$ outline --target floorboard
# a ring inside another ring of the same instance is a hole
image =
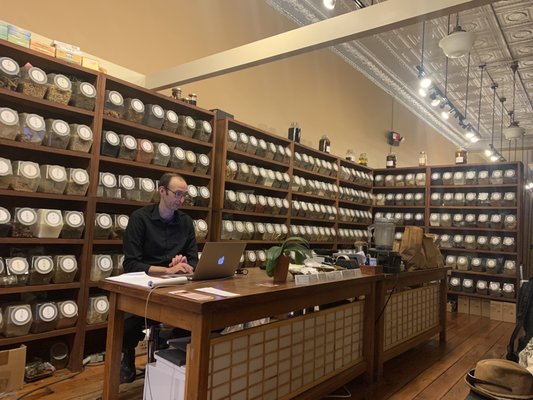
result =
[[[474,367],[478,360],[488,358],[502,358],[505,354],[506,346],[513,328],[513,324],[495,321],[481,317],[448,312],[447,343],[440,344],[437,337],[389,361],[385,365],[383,378],[377,383],[369,387],[362,379],[357,379],[345,385],[352,395],[349,399],[384,400],[407,400],[411,399],[422,400],[462,400],[468,395],[468,388],[463,379],[466,371]],[[86,367],[81,373],[74,375],[66,371],[58,371],[53,377],[26,385],[21,391],[0,395],[0,399],[4,400],[96,400],[101,398],[103,374],[103,365]],[[131,384],[121,385],[120,392],[120,400],[143,400],[143,380],[139,379]],[[333,394],[344,395],[345,391],[341,389]],[[142,366],[143,360],[139,357],[137,366]]]

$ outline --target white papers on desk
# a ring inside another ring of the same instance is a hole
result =
[[[239,294],[230,292],[218,289],[211,287],[205,287],[203,288],[195,288],[194,290],[212,294],[223,297],[235,297],[241,295]]]
[[[111,277],[105,279],[109,281],[113,281],[121,283],[125,283],[143,287],[152,288],[160,286],[169,286],[183,284],[188,282],[187,277],[183,276],[169,275],[165,275],[161,277],[156,277],[148,275],[144,272],[134,272]]]

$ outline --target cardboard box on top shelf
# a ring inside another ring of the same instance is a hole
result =
[[[5,40],[7,40],[8,34],[8,23],[0,20],[0,39]]]
[[[29,31],[11,24],[9,24],[8,27],[8,34],[11,35],[19,37],[25,39],[30,40],[33,34]]]
[[[490,305],[491,301],[488,299],[482,299],[481,304],[481,315],[484,317],[490,318],[490,311],[491,307]]]
[[[12,35],[8,33],[7,40],[10,42],[23,47],[28,48],[30,47],[30,39],[21,38],[15,35]]]
[[[481,303],[481,299],[477,298],[470,298],[469,313],[472,315],[480,315],[482,314]]]
[[[24,378],[26,359],[26,346],[22,345],[18,348],[8,350],[0,351],[0,393],[21,389],[24,383]]]
[[[81,65],[82,61],[82,56],[83,55],[70,52],[60,49],[56,48],[55,53],[55,57],[64,61],[79,65]]]
[[[30,42],[30,49],[34,50],[53,57],[55,56],[55,48],[51,44],[51,40],[43,36],[36,34],[32,34]]]
[[[83,56],[82,59],[82,66],[96,71],[99,71],[99,61],[88,57]]]
[[[504,322],[507,322],[516,323],[516,304],[513,303],[503,302],[502,309],[502,318]]]
[[[57,40],[53,40],[52,45],[53,46],[57,49],[63,50],[70,53],[79,54],[81,55],[81,48],[77,46],[63,42]]]
[[[504,320],[503,319],[502,315],[503,313],[503,303],[498,301],[495,301],[491,300],[490,303],[490,319],[500,321]]]
[[[466,296],[458,296],[458,312],[461,313],[469,314],[469,306],[470,298]]]

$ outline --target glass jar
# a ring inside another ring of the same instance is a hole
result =
[[[474,250],[476,247],[476,239],[474,235],[465,235],[464,241],[464,245],[465,249],[467,249]]]
[[[257,166],[253,165],[252,165],[250,169],[250,173],[248,177],[248,182],[251,183],[255,184],[261,179],[260,170]]]
[[[503,227],[503,223],[502,216],[499,214],[492,214],[490,218],[490,228],[497,229],[502,229]]]
[[[116,276],[120,275],[124,273],[123,265],[124,259],[125,258],[124,254],[112,254],[113,268],[111,275],[112,276]]]
[[[13,176],[11,180],[11,188],[16,191],[35,192],[37,191],[41,178],[39,165],[36,163],[28,161],[13,161],[12,166]]]
[[[21,77],[18,84],[17,91],[29,96],[37,98],[43,99],[47,89],[47,75],[42,69],[32,66],[29,63],[21,68]]]
[[[225,173],[225,177],[227,180],[231,180],[235,179],[238,171],[238,167],[237,163],[233,160],[227,160],[226,164]]]
[[[462,291],[466,293],[474,293],[475,289],[474,282],[474,280],[469,278],[464,278],[462,284]]]
[[[33,235],[33,230],[37,223],[37,214],[36,210],[31,208],[24,207],[22,208],[15,208],[15,212],[13,217],[11,237],[16,237],[31,238]]]
[[[55,329],[62,329],[69,328],[75,326],[78,318],[78,307],[75,301],[71,300],[67,300],[63,301],[59,301],[57,304],[58,312],[58,320],[57,318]]]
[[[513,230],[517,228],[517,220],[516,215],[510,214],[506,215],[505,214],[504,223],[504,229],[511,230]]]
[[[85,225],[83,212],[77,211],[62,211],[64,224],[60,234],[60,238],[73,239],[81,239]]]
[[[439,236],[440,243],[439,247],[442,248],[451,248],[453,247],[452,240],[451,236],[448,234],[444,234]]]
[[[238,135],[233,129],[229,129],[231,130],[228,130],[227,139],[227,149],[231,150],[235,149],[238,139]]]
[[[396,168],[397,160],[395,153],[391,152],[387,155],[386,160],[386,168]]]
[[[266,223],[265,226],[265,232],[263,235],[263,240],[270,241],[274,240],[275,231],[274,228],[273,224],[269,223]]]
[[[417,173],[415,177],[415,185],[418,186],[425,186],[426,182],[426,174],[424,173]]]
[[[442,174],[442,181],[443,185],[449,186],[453,185],[453,173],[448,171]]]
[[[457,257],[453,255],[448,255],[447,257],[446,255],[445,263],[446,267],[454,269],[458,268],[457,267]]]
[[[197,219],[199,220],[195,220],[195,224],[194,225],[196,240],[204,240],[207,238],[208,230],[208,225],[206,221],[202,219]]]
[[[465,183],[468,185],[475,185],[477,184],[477,180],[476,171],[472,170],[470,170],[465,173]]]
[[[50,363],[54,366],[55,370],[63,369],[67,367],[69,358],[68,353],[68,346],[63,342],[55,342],[50,348]]]
[[[252,193],[247,195],[247,203],[245,211],[250,212],[255,212],[257,207],[257,197],[253,194]]]
[[[483,272],[485,271],[485,267],[482,259],[478,257],[475,257],[471,259],[471,269],[476,272]]]
[[[477,204],[477,194],[473,192],[470,192],[466,194],[465,199],[465,204],[468,206],[476,206]]]
[[[44,98],[50,101],[61,104],[66,105],[69,103],[72,93],[72,84],[69,78],[61,74],[51,73],[47,75],[47,89]]]
[[[56,304],[53,302],[40,302],[32,304],[32,310],[33,320],[30,329],[30,333],[40,333],[50,331],[54,329],[55,327],[58,315],[58,310]]]
[[[447,213],[442,213],[444,214],[440,214],[440,226],[447,227],[451,227],[452,225],[452,218],[451,214]]]
[[[20,68],[17,62],[12,59],[8,57],[0,57],[0,87],[5,89],[14,91],[17,90],[17,87],[20,80]]]
[[[133,136],[129,135],[119,134],[120,141],[120,145],[119,149],[118,158],[129,160],[135,160],[138,150],[138,144],[136,140]]]
[[[144,115],[142,120],[142,124],[155,129],[161,129],[164,122],[165,113],[163,108],[156,104],[146,104]]]
[[[20,133],[19,116],[16,111],[6,107],[0,107],[0,138],[2,139],[15,140]],[[1,71],[0,73],[0,88],[1,86]]]
[[[117,186],[117,179],[115,175],[111,173],[107,172],[99,172],[99,181],[97,189],[97,196],[107,198],[120,198],[120,191]]]
[[[13,286],[23,286],[27,283],[29,276],[29,264],[26,258],[22,257],[11,257],[5,259],[6,267],[7,274],[15,277],[12,283]]]
[[[187,163],[185,150],[184,150],[180,147],[172,147],[171,150],[172,156],[171,154],[169,166],[173,168],[181,169],[185,169],[186,163]]]
[[[465,204],[465,198],[464,193],[456,192],[454,195],[454,205],[457,206],[464,206]]]
[[[234,204],[235,210],[240,211],[244,211],[247,207],[248,201],[248,197],[246,193],[242,192],[238,192],[236,198],[237,196],[237,200]]]
[[[137,139],[137,152],[135,156],[135,161],[142,163],[147,163],[147,164],[151,163],[152,159],[154,155],[154,147],[151,141],[144,139]]]
[[[440,214],[438,213],[431,213],[430,216],[430,226],[434,226],[436,227],[440,226]]]
[[[502,251],[507,252],[514,252],[516,251],[516,247],[515,240],[513,237],[504,237],[502,241]]]
[[[89,325],[103,323],[107,320],[109,309],[109,302],[106,296],[89,296],[87,315],[86,322]]]
[[[435,206],[440,206],[442,203],[441,197],[441,193],[432,193],[430,199],[430,205]]]
[[[148,178],[134,178],[135,184],[135,189],[139,194],[139,201],[146,203],[150,203],[153,197],[156,192],[156,187],[154,181]]]
[[[228,240],[232,239],[234,232],[234,225],[233,221],[229,220],[222,220],[221,235],[221,240]]]
[[[111,90],[106,90],[105,92],[104,115],[110,116],[116,118],[122,118],[125,112],[124,100],[122,95],[119,92]]]
[[[442,176],[441,173],[437,172],[433,172],[431,175],[431,185],[436,186],[442,185],[443,184],[442,180]]]
[[[400,174],[394,177],[394,186],[398,187],[402,187],[405,186],[405,179],[404,175]]]
[[[128,121],[135,123],[141,123],[143,119],[145,112],[145,108],[144,103],[140,100],[136,98],[127,98],[124,102],[124,111],[123,118]]]
[[[506,260],[504,264],[504,269],[503,274],[510,276],[516,276],[517,274],[516,261],[512,260]]]
[[[29,304],[22,304],[18,305],[10,305],[5,307],[3,314],[3,332],[4,337],[10,337],[23,336],[28,334],[33,320],[31,308]]]
[[[468,258],[464,256],[458,256],[457,258],[457,262],[456,262],[458,271],[459,270],[466,271],[470,269],[470,264],[469,266]]]
[[[453,185],[459,186],[461,185],[465,185],[465,176],[464,172],[460,171],[456,171],[453,175]]]
[[[464,218],[463,214],[454,214],[453,217],[452,226],[457,227],[462,227],[464,224]]]
[[[195,168],[197,163],[197,157],[195,153],[193,151],[187,150],[185,153],[185,159],[186,163],[184,167],[183,166],[183,170],[192,172]]]
[[[66,147],[70,150],[82,152],[87,153],[90,151],[93,141],[93,133],[90,127],[86,125],[80,124],[71,124],[70,126],[71,134],[68,146]]]
[[[96,97],[96,89],[92,84],[87,82],[73,81],[72,84],[72,93],[69,104],[75,107],[81,108],[89,111],[93,111],[95,107]]]
[[[20,130],[20,134],[17,138],[18,141],[40,145],[41,144],[45,135],[46,131],[46,125],[44,119],[40,116],[36,114],[20,113],[19,116]]]
[[[17,276],[13,275],[8,271],[4,261],[0,256],[0,287],[8,287],[15,286],[17,283]],[[0,332],[2,328],[2,323],[0,323]],[[1,314],[1,310],[0,308],[0,312]],[[0,316],[0,320],[2,319]]]
[[[502,241],[501,237],[495,236],[491,236],[490,238],[489,245],[489,249],[492,251],[501,251]]]
[[[506,184],[514,184],[517,182],[517,178],[516,171],[513,169],[507,169],[504,171],[503,178],[503,183]]]
[[[504,174],[503,170],[493,170],[490,179],[490,184],[493,185],[502,185],[504,182]]]
[[[46,131],[42,143],[43,145],[62,149],[66,149],[70,140],[70,127],[65,121],[57,119],[48,119],[45,121]]]
[[[453,206],[454,204],[454,197],[453,193],[444,193],[444,194],[442,198],[442,202],[444,206]]]
[[[51,278],[52,282],[56,284],[63,283],[68,283],[73,282],[77,272],[77,261],[74,255],[57,255],[53,257],[54,265],[54,272]]]
[[[161,129],[168,132],[175,133],[178,127],[178,123],[179,119],[178,115],[173,111],[171,110],[165,110],[164,121],[162,126]]]
[[[466,164],[467,162],[467,151],[463,148],[458,148],[455,153],[455,164]]]
[[[237,197],[236,193],[232,190],[225,190],[224,197],[224,208],[228,210],[235,210],[236,208]]]
[[[245,227],[245,232],[243,238],[243,240],[252,240],[253,237],[255,232],[253,223],[249,221],[247,221],[244,223]]]
[[[466,214],[465,217],[465,226],[470,227],[475,227],[476,225],[476,215],[474,214]]]
[[[513,192],[505,192],[504,194],[503,201],[503,205],[506,206],[516,206],[516,194]]]
[[[60,210],[52,209],[37,209],[37,222],[34,226],[32,231],[33,237],[42,238],[58,238],[60,234],[64,224],[62,215]]]
[[[114,214],[113,217],[113,223],[112,227],[111,238],[116,239],[122,239],[125,231],[127,227],[129,221],[129,217],[127,215],[123,214]]]
[[[208,121],[196,120],[196,126],[195,130],[193,134],[193,137],[201,141],[208,142],[210,141],[212,134],[212,127],[210,123]]]
[[[234,224],[234,229],[232,237],[232,239],[237,240],[243,240],[243,236],[245,235],[245,226],[243,222],[241,221],[235,221]]]
[[[101,155],[113,157],[117,157],[121,146],[120,147],[121,138],[113,131],[104,131],[101,147]]]
[[[92,261],[90,273],[90,281],[95,282],[99,281],[111,276],[111,272],[113,268],[113,264],[112,259],[110,255],[98,254],[92,254]]]
[[[9,211],[5,208],[4,207],[0,207],[0,237],[7,237],[11,230],[11,215]]]
[[[165,143],[153,143],[154,147],[154,155],[151,161],[152,164],[156,165],[167,166],[169,162],[171,154],[171,151],[169,146]]]
[[[258,222],[260,223],[254,223],[254,233],[253,240],[262,240],[266,230],[264,223]]]
[[[65,194],[70,195],[85,196],[87,192],[89,184],[89,177],[88,172],[82,169],[73,168],[69,168],[66,170],[67,176],[67,184],[65,190]]]
[[[416,193],[414,196],[414,205],[417,206],[424,206],[425,202],[425,197],[424,193]]]
[[[195,167],[194,172],[201,174],[207,174],[207,173],[209,169],[210,161],[209,157],[205,154],[199,154],[197,158],[197,161]]]
[[[40,175],[41,177],[38,188],[38,192],[50,193],[55,194],[62,194],[65,190],[67,183],[67,174],[65,169],[63,166],[55,165],[40,165]]]
[[[247,251],[245,252],[245,256],[244,267],[247,268],[251,268],[256,266],[257,258],[255,251]]]
[[[108,239],[111,233],[113,227],[113,223],[112,219],[110,215],[106,213],[96,213],[95,222],[95,226],[93,234],[93,238],[100,240],[104,239]]]
[[[238,135],[238,140],[235,147],[237,151],[238,150],[244,152],[246,152],[247,149],[249,144],[249,137],[246,133],[242,132],[241,131]]]
[[[331,149],[331,144],[330,140],[327,135],[322,135],[321,139],[319,141],[319,151],[325,152],[326,153],[330,153]]]
[[[454,235],[453,238],[453,247],[458,248],[464,248],[464,236],[462,235]]]
[[[195,130],[196,128],[196,123],[195,121],[192,117],[188,116],[179,116],[178,119],[178,124],[177,133],[186,137],[188,137],[192,138]]]
[[[489,173],[490,172],[486,170],[482,170],[478,172],[478,184],[481,185],[488,185],[490,182]]]
[[[187,206],[194,206],[197,198],[198,196],[198,190],[196,186],[194,185],[189,185],[188,188],[187,192],[185,196],[184,201],[182,205]]]

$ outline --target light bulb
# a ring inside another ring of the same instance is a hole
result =
[[[323,0],[323,5],[326,9],[331,10],[333,10],[335,7],[336,0]]]
[[[492,155],[490,158],[491,161],[494,162],[498,161],[500,157],[496,155]]]
[[[426,78],[421,79],[420,83],[420,87],[426,89],[430,87],[432,83],[432,80],[430,78],[424,77]]]
[[[471,131],[467,131],[465,135],[466,138],[469,139],[470,139],[476,135]]]
[[[449,112],[448,112],[444,110],[444,111],[441,112],[441,117],[446,120],[450,119],[449,118]]]
[[[425,89],[421,87],[418,92],[421,97],[426,97],[427,95],[427,93],[426,89]]]
[[[480,139],[479,137],[475,136],[474,136],[470,138],[470,141],[473,143],[477,143]]]
[[[487,157],[491,157],[493,155],[493,151],[491,149],[487,149],[485,150],[485,154]]]

